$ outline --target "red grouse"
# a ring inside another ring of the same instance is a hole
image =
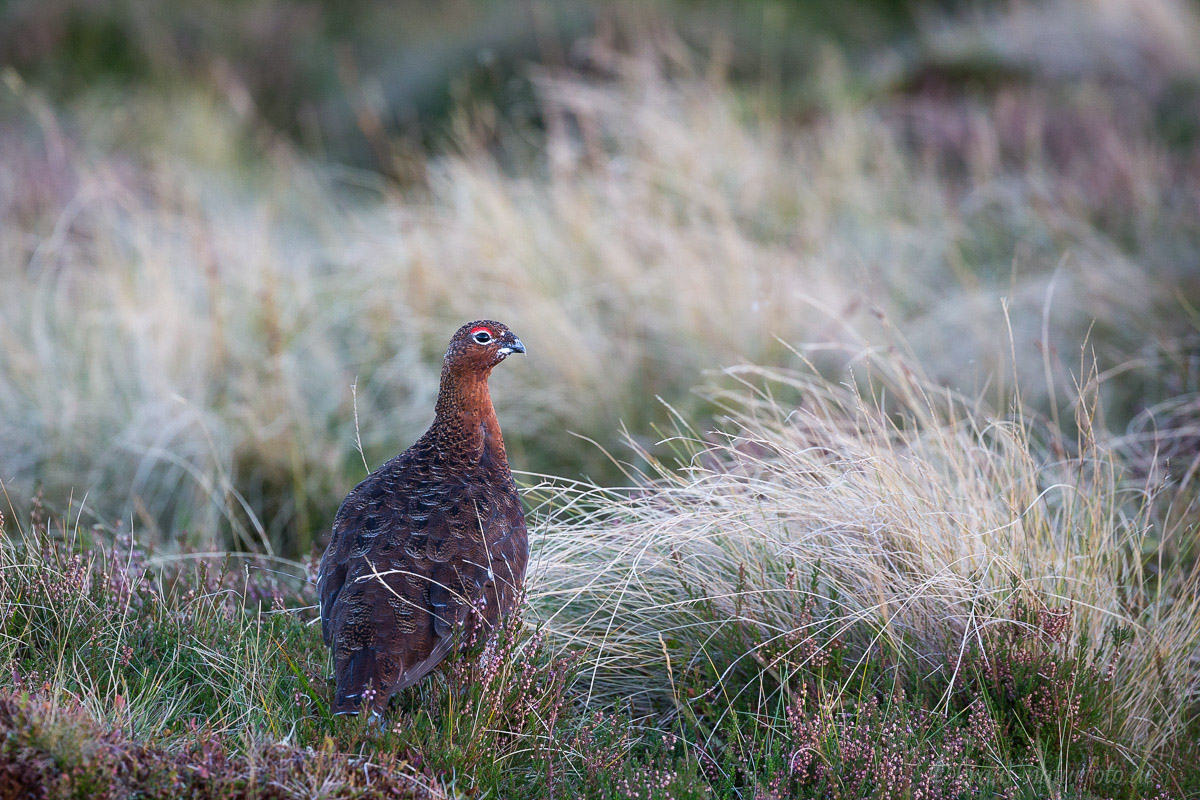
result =
[[[334,714],[354,714],[363,705],[380,714],[393,694],[421,680],[460,642],[487,633],[512,609],[522,585],[528,558],[527,530],[487,383],[490,371],[510,354],[526,352],[520,340],[502,323],[485,320],[466,324],[455,333],[445,355],[434,423],[416,443],[369,475],[344,500],[336,516],[331,541],[321,561],[318,576],[323,639],[333,652],[336,680]]]

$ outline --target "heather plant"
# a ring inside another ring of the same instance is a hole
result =
[[[889,798],[916,797],[942,800],[997,794],[1014,785],[1013,775],[999,776],[991,766],[997,739],[988,710],[978,707],[965,719],[948,718],[909,704],[901,693],[882,702],[876,696],[838,710],[811,700],[803,691],[786,712],[786,732],[775,741],[774,751],[758,755],[761,779],[754,796],[768,800],[808,797],[859,798]]]
[[[43,799],[118,800],[133,797],[157,800],[254,798],[264,800],[304,797],[433,800],[450,797],[438,784],[401,757],[385,752],[360,755],[337,752],[329,741],[306,747],[287,742],[247,742],[196,724],[186,743],[166,746],[141,741],[125,728],[115,727],[95,717],[84,702],[74,697],[54,698],[41,693],[0,691],[0,728],[5,738],[0,750],[0,796]]]
[[[1116,627],[1093,649],[1086,634],[1073,635],[1072,624],[1076,611],[1071,605],[1055,607],[1015,596],[1006,613],[994,615],[994,621],[982,629],[967,658],[968,683],[978,691],[1004,729],[1005,741],[1015,748],[1039,748],[1047,758],[1070,759],[1077,762],[1086,759],[1100,742],[1109,742],[1116,709],[1113,679],[1117,672],[1122,646],[1128,646],[1132,633],[1128,628]]]
[[[37,518],[22,530],[10,527],[3,549],[5,626],[2,647],[9,681],[28,689],[31,675],[40,675],[54,698],[74,697],[101,720],[128,727],[139,736],[178,733],[199,717],[219,733],[233,733],[261,725],[276,732],[297,722],[287,710],[302,681],[315,682],[322,669],[319,638],[295,608],[312,602],[301,573],[287,574],[288,565],[255,557],[180,555],[158,559],[128,535],[62,523],[57,529]],[[296,655],[285,662],[275,659],[272,652],[283,645]]]
[[[795,567],[785,570],[783,587],[795,598],[790,631],[742,650],[753,638],[752,630],[743,630],[741,637],[710,638],[705,669],[693,667],[682,674],[680,723],[685,737],[708,743],[708,778],[720,795],[747,795],[763,800],[834,797],[847,798],[963,798],[1008,789],[1038,774],[1032,762],[1008,761],[1009,775],[996,775],[996,754],[1002,743],[990,707],[964,684],[955,695],[972,698],[960,712],[929,708],[923,698],[909,698],[903,686],[911,682],[933,697],[947,689],[944,674],[907,675],[901,654],[880,642],[868,652],[853,652],[846,642],[879,639],[862,625],[848,625],[836,612],[838,601],[821,590],[819,565],[805,585],[799,581]],[[724,618],[726,628],[748,628],[745,617]],[[746,676],[736,665],[741,660],[759,671]],[[733,664],[713,662],[722,652],[733,657]]]
[[[991,617],[980,650],[971,649],[960,670],[913,672],[900,653],[880,646],[870,653],[852,655],[843,640],[857,638],[861,631],[829,632],[828,607],[816,617],[816,575],[795,619],[799,627],[776,643],[758,645],[752,654],[763,673],[747,681],[735,679],[733,669],[684,672],[678,725],[685,739],[706,743],[699,760],[718,795],[741,795],[770,800],[789,798],[964,798],[973,797],[1038,798],[1053,790],[1060,797],[1130,796],[1179,797],[1155,779],[1155,771],[1121,768],[1129,752],[1114,739],[1115,699],[1111,684],[1127,634],[1117,628],[1110,648],[1089,649],[1088,642],[1070,637],[1071,607],[1054,608],[1013,599],[1005,614]],[[1048,772],[1055,775],[1056,788],[1047,787]]]

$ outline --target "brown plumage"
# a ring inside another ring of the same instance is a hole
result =
[[[444,360],[435,420],[427,432],[407,450],[372,473],[347,496],[336,515],[331,539],[320,565],[318,580],[323,638],[333,652],[337,684],[333,712],[356,714],[365,696],[372,711],[381,712],[392,695],[431,672],[456,643],[488,632],[512,609],[524,578],[528,555],[526,525],[486,381],[492,369],[510,353],[526,351],[518,338],[503,324],[486,320],[466,324],[453,335]]]

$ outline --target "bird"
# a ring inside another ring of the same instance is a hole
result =
[[[490,319],[465,324],[452,336],[443,361],[433,423],[412,446],[371,473],[346,496],[335,516],[331,538],[320,562],[317,579],[323,640],[332,652],[336,685],[331,711],[335,714],[357,714],[364,708],[381,717],[392,695],[423,680],[457,646],[486,637],[512,612],[521,594],[529,555],[526,523],[487,383],[492,369],[511,354],[526,352],[521,340],[506,326]]]

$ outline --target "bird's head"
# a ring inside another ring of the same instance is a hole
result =
[[[444,369],[457,373],[468,372],[485,375],[497,364],[513,353],[526,353],[525,348],[521,341],[507,326],[493,320],[479,320],[464,325],[453,335],[445,355]]]

